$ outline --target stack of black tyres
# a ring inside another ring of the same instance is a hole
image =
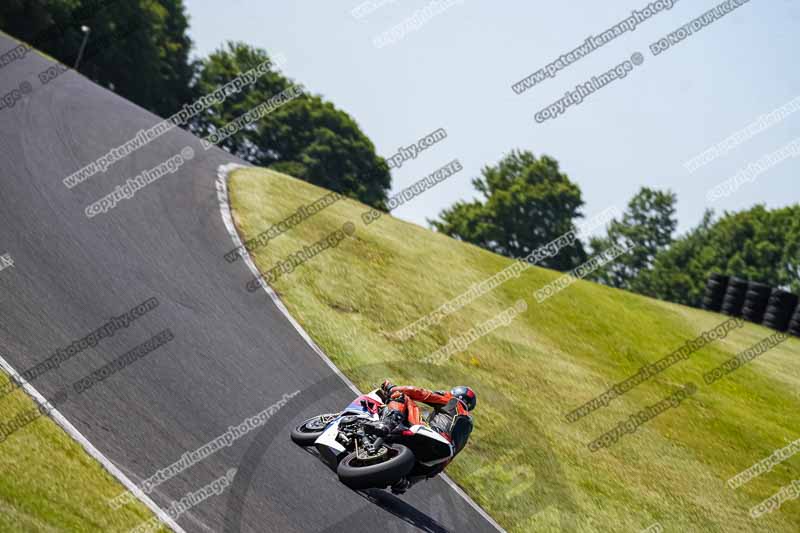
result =
[[[771,294],[764,317],[763,325],[772,329],[783,332],[787,331],[793,312],[798,304],[798,296],[792,293],[778,289],[774,289]]]
[[[793,316],[790,321],[788,328],[789,333],[795,336],[800,337],[800,305],[798,305],[795,310]]]
[[[722,301],[721,309],[722,313],[731,316],[738,317],[742,316],[742,308],[745,301],[745,297],[748,290],[748,281],[737,277],[730,277],[726,288],[725,295]]]
[[[745,301],[742,310],[742,317],[751,322],[759,324],[763,321],[770,297],[772,289],[769,285],[762,283],[751,281],[748,284],[748,288],[745,294]]]
[[[719,312],[722,306],[723,300],[725,296],[729,277],[718,273],[713,273],[709,275],[702,302],[703,308],[710,311]]]

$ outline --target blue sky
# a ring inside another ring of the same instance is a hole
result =
[[[465,170],[393,212],[398,217],[421,224],[458,200],[477,196],[470,179],[515,147],[557,158],[564,172],[582,188],[587,218],[612,205],[622,208],[641,186],[669,188],[678,194],[678,220],[681,233],[695,225],[708,205],[707,191],[757,160],[800,136],[800,111],[690,174],[683,165],[686,161],[767,113],[800,96],[800,76],[796,56],[800,39],[800,3],[789,0],[752,0],[659,55],[653,57],[649,45],[720,3],[716,0],[682,0],[519,96],[510,89],[511,85],[566,53],[649,4],[649,0],[574,0],[566,2],[447,0],[454,4],[393,44],[377,48],[372,39],[430,4],[432,0],[394,0],[358,20],[350,12],[364,0],[272,2],[237,1],[186,0],[196,55],[204,56],[228,40],[238,40],[287,56],[282,71],[314,92],[322,95],[353,116],[384,158],[437,128],[445,128],[449,137],[392,172],[394,193],[457,157]],[[742,210],[760,202],[774,208],[799,202],[798,158],[789,158],[714,204],[715,210]],[[588,79],[616,66],[636,52],[643,54],[645,63],[552,120],[537,124],[533,115]]]

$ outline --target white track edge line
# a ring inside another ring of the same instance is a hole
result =
[[[246,265],[255,277],[261,277],[260,272],[254,263],[251,256],[244,246],[233,222],[228,196],[227,181],[231,172],[238,169],[251,168],[237,163],[229,163],[222,165],[218,168],[216,184],[218,199],[223,223],[233,242],[240,252]],[[357,395],[362,394],[352,382],[345,376],[288,311],[278,294],[266,283],[261,283],[262,287],[276,306],[294,327],[300,335],[336,375]],[[473,500],[451,479],[443,472],[440,477],[477,512],[489,523],[500,532],[507,533],[490,515]]]
[[[16,381],[31,398],[44,409],[49,407],[48,415],[70,436],[81,445],[86,452],[97,461],[114,477],[142,502],[166,525],[177,533],[186,533],[183,529],[130,479],[109,459],[101,452],[76,428],[42,395],[31,384],[15,371],[10,363],[0,356],[0,365],[9,375],[9,379]]]

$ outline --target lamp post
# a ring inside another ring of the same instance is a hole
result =
[[[79,50],[78,56],[74,66],[74,70],[77,70],[86,46],[90,32],[91,31],[89,27],[85,25],[81,25],[81,30],[84,34],[83,40]]]

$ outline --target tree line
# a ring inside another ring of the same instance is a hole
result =
[[[84,35],[81,26],[90,28],[88,43],[78,68],[81,74],[159,116],[170,116],[188,104],[268,60],[270,70],[246,90],[234,95],[194,116],[184,127],[201,137],[210,134],[290,86],[302,87],[281,73],[266,51],[241,42],[229,42],[205,58],[190,60],[192,42],[188,35],[189,23],[183,0],[6,0],[0,4],[0,29],[70,66],[76,62]],[[223,142],[222,148],[251,163],[281,171],[384,210],[391,184],[388,163],[376,154],[374,145],[352,117],[321,97],[304,90],[303,94]]]
[[[648,296],[692,306],[700,306],[708,274],[715,272],[742,277],[800,292],[800,204],[771,210],[760,204],[740,212],[725,212],[718,216],[711,210],[706,210],[699,224],[682,235],[676,235],[677,220],[675,216],[677,197],[672,191],[642,187],[629,201],[620,216],[611,220],[602,235],[589,237],[586,241],[576,240],[574,246],[542,261],[542,266],[564,271],[574,268],[592,256],[616,246],[631,250],[588,276],[595,281]],[[453,237],[510,257],[519,258],[570,231],[576,231],[583,204],[580,187],[561,171],[557,161],[548,156],[536,157],[529,151],[513,151],[496,164],[484,167],[472,184],[481,196],[471,201],[461,201],[444,210],[437,220],[428,220],[434,228]]]

